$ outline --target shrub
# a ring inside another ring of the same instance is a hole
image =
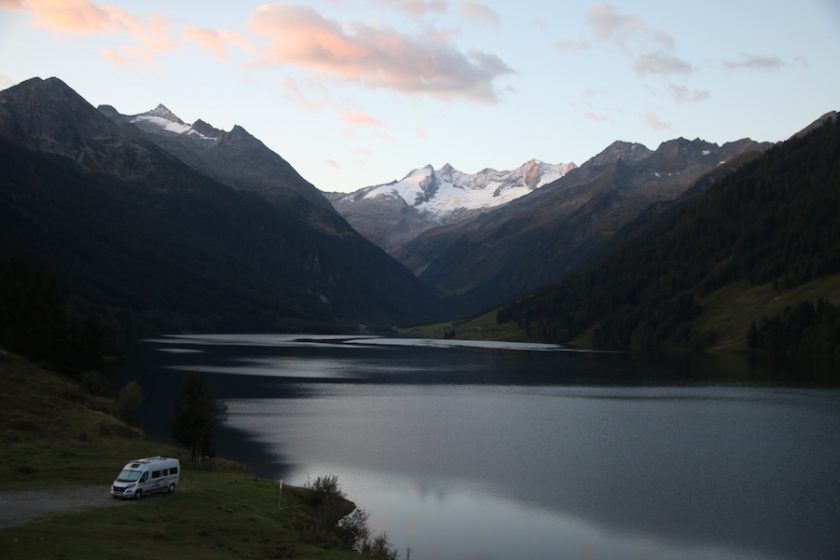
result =
[[[82,386],[92,395],[103,395],[107,392],[109,385],[108,379],[100,372],[93,370],[89,370],[82,373],[80,381]]]
[[[144,399],[142,389],[138,382],[134,381],[130,381],[121,389],[118,396],[116,405],[118,414],[123,417],[126,421],[134,422],[134,413],[142,404]]]

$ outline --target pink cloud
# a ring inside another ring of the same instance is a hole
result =
[[[345,123],[352,125],[373,126],[377,127],[382,126],[381,122],[367,114],[362,112],[343,112],[342,117]]]
[[[124,47],[118,51],[114,49],[104,49],[102,53],[104,58],[116,66],[121,67],[127,67],[139,65],[152,65],[154,61],[149,51],[139,48]]]
[[[594,111],[585,111],[585,115],[587,119],[599,122],[611,122],[614,120],[608,116],[601,113],[598,113]]]
[[[124,34],[134,39],[146,50],[156,54],[172,50],[177,45],[170,37],[169,22],[162,17],[154,16],[147,23],[122,8],[110,6],[100,6],[88,0],[0,0],[0,9],[28,12],[32,17],[31,26],[55,33],[64,33],[84,36],[99,34]],[[108,50],[104,56],[118,64],[123,64],[130,55]]]
[[[25,8],[25,4],[23,0],[0,0],[0,9],[4,10],[13,11],[23,11]]]
[[[379,0],[380,4],[402,11],[412,16],[420,18],[433,13],[444,13],[447,8],[447,2],[444,0]]]
[[[380,131],[374,133],[374,136],[391,143],[398,143],[398,139],[391,134],[387,132]]]
[[[331,78],[355,82],[370,88],[384,88],[403,92],[426,94],[444,98],[464,98],[489,102],[497,102],[496,78],[514,72],[497,56],[479,51],[463,53],[451,43],[420,36],[407,36],[387,27],[374,27],[358,23],[346,26],[325,18],[310,7],[275,4],[261,6],[251,16],[250,31],[268,40],[269,46],[261,51],[263,64],[280,66],[293,65]]]
[[[472,0],[459,0],[459,9],[463,16],[477,24],[482,25],[491,25],[497,27],[502,23],[499,15],[489,7],[479,2]]]
[[[642,116],[642,120],[649,126],[655,130],[660,131],[674,131],[673,127],[670,123],[663,121],[652,112],[645,112]]]
[[[325,162],[324,163],[329,166],[336,170],[340,170],[342,167],[338,162],[332,159],[327,159],[323,161]]]
[[[183,31],[186,38],[196,43],[202,48],[212,53],[215,58],[222,60],[226,60],[226,56],[227,48],[232,45],[247,51],[254,51],[255,47],[247,38],[240,34],[228,31],[205,28],[197,28],[190,25],[185,25]]]

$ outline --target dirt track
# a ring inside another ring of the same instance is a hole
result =
[[[6,491],[0,492],[0,528],[16,526],[25,524],[34,519],[56,514],[93,509],[119,506],[128,502],[121,500],[115,500],[110,496],[108,486],[98,485],[90,486],[36,490]]]

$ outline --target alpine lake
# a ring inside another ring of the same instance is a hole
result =
[[[227,419],[215,437],[216,453],[246,464],[255,475],[299,485],[324,474],[335,474],[348,497],[369,512],[372,528],[387,534],[404,558],[409,547],[411,560],[588,559],[840,559],[840,390],[785,382],[773,372],[737,357],[655,356],[573,351],[538,345],[314,335],[177,335],[142,341],[133,347],[120,366],[119,381],[139,380],[146,398],[140,417],[150,438],[168,440],[174,402],[188,375],[199,374],[206,390],[228,406]]]

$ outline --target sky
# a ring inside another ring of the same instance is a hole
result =
[[[678,136],[720,143],[746,137],[762,141],[781,141],[829,110],[840,110],[840,0],[675,2],[665,0],[626,2],[427,0],[326,0],[294,3],[205,0],[158,1],[0,0],[0,90],[32,77],[59,77],[94,105],[111,104],[124,114],[142,113],[162,103],[189,124],[200,118],[227,131],[238,123],[287,160],[308,180],[324,191],[349,191],[402,178],[415,167],[449,164],[469,174],[485,168],[512,169],[533,158],[552,163],[585,161],[615,140],[640,142],[651,148]]]

